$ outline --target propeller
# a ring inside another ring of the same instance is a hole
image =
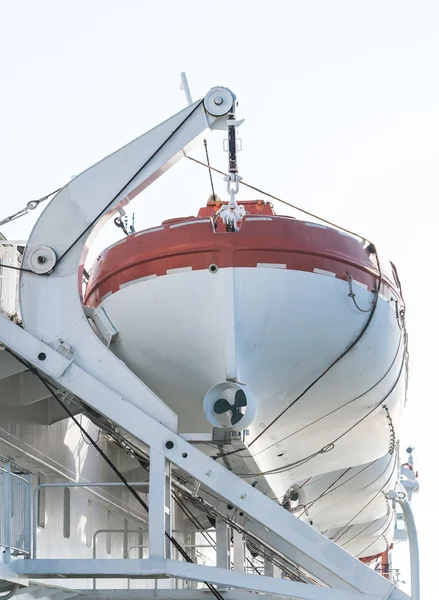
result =
[[[216,414],[223,414],[230,411],[232,413],[231,420],[231,424],[234,425],[239,422],[243,415],[241,408],[247,407],[247,399],[245,394],[243,390],[239,389],[235,395],[235,400],[233,406],[226,398],[221,398],[216,401],[214,405],[213,409]]]

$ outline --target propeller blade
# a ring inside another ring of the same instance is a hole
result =
[[[234,425],[240,421],[243,416],[243,412],[242,414],[238,408],[237,410],[233,411],[233,413],[231,419],[231,424]]]
[[[241,408],[247,406],[247,401],[246,396],[243,390],[238,390],[235,395],[235,401],[234,406],[237,408]]]
[[[226,399],[220,398],[215,403],[213,408],[215,413],[218,414],[223,414],[227,412],[232,410],[232,406],[230,404]]]

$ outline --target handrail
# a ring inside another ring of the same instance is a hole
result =
[[[85,488],[102,487],[125,487],[125,482],[82,482],[78,483],[68,482],[58,482],[54,483],[46,483],[40,484],[35,487],[33,501],[33,529],[32,552],[32,558],[37,558],[37,541],[38,513],[39,491],[43,488],[76,488],[81,487]],[[148,487],[150,482],[128,482],[128,485],[135,487]]]

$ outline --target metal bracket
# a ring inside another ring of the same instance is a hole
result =
[[[101,306],[95,309],[84,306],[84,312],[86,316],[93,324],[96,328],[98,334],[108,348],[119,333],[110,320],[103,307]]]

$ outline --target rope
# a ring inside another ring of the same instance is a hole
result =
[[[288,202],[244,181],[245,180],[240,180],[240,184],[259,193],[294,209],[331,226],[347,233],[364,241],[368,239],[350,230],[336,224],[326,219]],[[227,173],[211,166],[193,157],[186,155],[186,158],[219,174],[227,176]]]
[[[33,210],[39,206],[39,204],[47,200],[52,196],[59,192],[62,188],[61,187],[56,190],[36,200],[33,200],[27,203],[25,207],[17,212],[5,218],[0,221],[0,226],[7,224],[10,222],[28,214],[28,212]]]
[[[392,369],[395,363],[399,353],[402,337],[400,336],[396,353],[389,367],[382,377],[372,386],[367,390],[358,396],[350,400],[341,406],[336,408],[308,424],[295,431],[281,439],[274,442],[270,445],[254,454],[253,456],[257,456],[263,452],[264,452],[276,445],[297,434],[318,422],[337,412],[342,409],[368,394],[376,387],[385,379]]]
[[[202,105],[202,101],[199,101],[183,120],[169,135],[159,146],[153,153],[111,199],[107,204],[63,253],[59,258],[56,264],[57,266],[60,262],[82,237],[106,212],[109,208],[134,180],[141,172],[154,158],[168,142],[191,117],[198,109]]]
[[[82,434],[86,436],[95,449],[101,456],[140,504],[145,510],[149,515],[149,507],[134,488],[128,482],[124,476],[107,455],[100,447],[87,431],[76,418],[72,411],[61,401],[56,394],[56,389],[52,388],[33,366],[25,361],[8,349],[5,349],[11,354],[21,363],[27,367],[29,371],[36,375],[41,382],[55,400],[64,410],[67,414],[78,427]],[[176,539],[172,535],[165,531],[165,536],[174,546],[180,553],[187,562],[193,563],[193,561]],[[218,600],[224,600],[224,598],[209,582],[204,582],[207,587]]]
[[[404,362],[402,362],[397,378],[391,388],[380,402],[364,415],[355,423],[347,429],[332,442],[326,445],[318,451],[303,459],[278,468],[263,472],[248,474],[250,473],[236,474],[243,478],[264,476],[282,473],[301,466],[321,454],[327,453],[335,448],[335,444],[366,419],[381,406],[394,391],[400,380],[402,372],[404,368]]]
[[[367,309],[362,309],[358,304],[355,298],[356,294],[353,291],[353,287],[352,285],[353,279],[348,270],[346,273],[348,285],[349,287],[349,293],[348,295],[352,300],[355,306],[358,310],[362,312],[367,313],[371,311],[373,306],[373,301],[371,304],[369,308]],[[379,293],[375,290],[374,289],[372,293],[376,294]]]
[[[392,516],[389,523],[389,524],[377,540],[374,540],[364,548],[363,549],[357,556],[364,555],[364,552],[371,546],[375,543],[382,537],[383,537],[385,542],[388,550],[389,544],[385,536],[385,535],[392,524],[393,520],[393,514]],[[396,586],[396,583],[391,589],[389,593],[385,598],[387,598]]]
[[[206,156],[207,164],[209,167],[209,175],[212,193],[212,201],[216,201],[217,197],[215,193],[215,192],[212,175],[212,171],[210,167],[210,161],[208,151],[208,146],[207,139],[204,139],[203,143],[204,143],[205,152]]]
[[[311,389],[341,360],[350,352],[362,338],[368,329],[376,310],[379,293],[382,281],[382,274],[378,253],[376,257],[378,269],[378,282],[376,287],[377,291],[374,297],[369,315],[364,325],[359,334],[337,358],[316,378],[284,409],[251,441],[247,448],[249,448],[259,439],[293,406]],[[230,452],[218,455],[215,459],[224,457],[241,452],[245,449],[241,448]],[[316,455],[322,452],[320,450]]]
[[[362,509],[344,525],[334,537],[330,538],[332,541],[336,542],[344,536],[351,527],[351,523],[375,500],[383,491],[393,476],[395,470],[396,464],[395,460],[392,471],[385,483],[382,487]],[[341,531],[347,527],[346,531],[340,534]]]

